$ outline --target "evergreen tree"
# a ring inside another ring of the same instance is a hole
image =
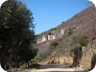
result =
[[[36,51],[33,47],[35,37],[34,32],[34,27],[32,14],[30,10],[28,9],[27,9],[26,5],[21,2],[14,0],[10,0],[6,1],[1,7],[0,10],[0,59],[2,67],[5,69],[9,67],[18,67],[23,64],[25,63],[23,62],[28,62],[33,58],[36,56],[37,50]],[[30,29],[31,27],[31,31]]]

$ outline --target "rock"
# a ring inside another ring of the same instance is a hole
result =
[[[61,56],[59,57],[53,57],[41,62],[43,64],[67,64],[72,65],[73,63],[73,57],[71,56]]]
[[[83,51],[83,54],[79,64],[81,68],[83,68],[85,70],[90,70],[92,68],[93,64],[92,65],[94,54],[92,50],[93,49],[88,49],[90,50],[85,51],[87,50]]]
[[[65,29],[60,29],[56,31],[53,31],[55,30],[47,32],[39,36],[41,37],[38,39],[37,40],[37,44],[39,44],[47,41],[54,40],[54,39],[62,37],[64,35]]]

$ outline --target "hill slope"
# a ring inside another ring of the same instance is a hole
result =
[[[64,64],[68,64],[72,66],[80,66],[86,69],[91,69],[93,65],[92,62],[93,64],[93,60],[95,53],[96,55],[96,11],[95,7],[91,6],[93,7],[90,7],[81,12],[73,17],[69,20],[65,22],[61,22],[63,23],[61,24],[55,28],[50,29],[50,30],[43,33],[37,36],[37,45],[39,49],[38,56],[36,58],[37,60],[44,61],[40,63],[47,64],[57,63]],[[88,64],[87,65],[89,66],[86,66],[86,62],[84,64],[84,61],[87,61],[87,63],[90,63]]]

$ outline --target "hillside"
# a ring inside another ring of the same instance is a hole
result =
[[[67,64],[71,66],[79,66],[85,69],[86,70],[87,70],[91,69],[94,65],[96,61],[95,62],[96,55],[95,57],[96,53],[96,10],[94,6],[93,6],[91,7],[90,7],[86,9],[73,17],[67,21],[66,22],[62,22],[60,25],[55,28],[53,28],[48,31],[44,32],[41,34],[37,36],[37,47],[39,50],[37,57],[34,59],[38,60],[36,61],[42,64],[55,64],[53,63],[58,64],[58,63],[61,64]]]

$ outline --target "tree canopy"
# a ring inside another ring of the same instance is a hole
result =
[[[24,62],[28,62],[33,58],[36,56],[37,52],[37,50],[33,48],[35,38],[34,31],[33,16],[31,15],[33,15],[31,11],[28,9],[27,9],[26,5],[21,2],[20,2],[16,0],[9,0],[7,1],[1,6],[0,11],[0,58],[1,66],[2,64],[3,68],[7,68],[11,66],[12,67],[18,67],[24,63]],[[30,29],[31,27],[31,31]]]

